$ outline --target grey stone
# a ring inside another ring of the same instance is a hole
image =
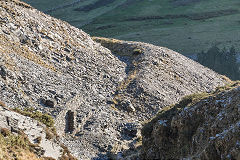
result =
[[[51,157],[56,159],[61,157],[63,148],[60,146],[60,142],[56,140],[50,140],[46,139],[46,126],[31,118],[24,116],[0,106],[0,129],[5,128],[9,129],[12,133],[17,134],[21,132],[25,132],[24,133],[30,141],[31,143],[36,144],[35,139],[39,137],[41,137],[41,141],[38,146],[34,147],[34,153],[40,157]]]
[[[105,42],[99,38],[92,39],[88,34],[79,29],[72,26],[67,23],[49,16],[33,8],[18,4],[19,1],[12,1],[2,0],[0,3],[1,12],[0,17],[7,17],[8,21],[0,24],[0,65],[6,67],[5,71],[10,72],[13,78],[5,80],[0,77],[0,89],[1,100],[7,104],[11,108],[18,106],[25,108],[33,107],[45,113],[51,113],[55,119],[55,123],[60,139],[78,159],[89,159],[107,157],[108,153],[116,154],[120,152],[136,139],[139,131],[138,126],[131,127],[123,126],[119,128],[122,124],[138,124],[152,117],[162,108],[173,103],[179,102],[180,99],[186,95],[197,92],[211,91],[217,87],[222,85],[226,82],[222,76],[203,66],[187,58],[180,54],[166,48],[144,43],[105,39]],[[65,134],[66,122],[65,116],[69,110],[74,112],[74,121],[72,133]],[[47,107],[38,102],[41,98],[52,101]],[[13,31],[8,28],[8,23],[17,24],[18,29]],[[55,153],[54,148],[46,149],[45,155],[51,155],[51,152]],[[127,104],[125,108],[120,105],[125,99],[132,103]],[[52,144],[48,141],[42,141],[42,145],[50,146]],[[13,8],[14,13],[8,11],[3,5]],[[142,50],[137,54],[133,54],[136,48]],[[24,83],[16,77],[24,77]],[[56,95],[48,91],[56,91]],[[52,102],[55,103],[53,108]]]
[[[129,100],[121,102],[120,106],[121,104],[121,107],[124,107],[122,108],[129,112],[135,112],[136,110],[133,106],[131,102]]]
[[[6,80],[7,75],[6,68],[7,67],[1,66],[0,67],[0,74],[3,79]]]

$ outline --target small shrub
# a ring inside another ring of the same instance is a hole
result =
[[[214,94],[229,90],[230,90],[240,85],[240,81],[236,81],[229,83],[224,86],[218,87],[216,89],[214,93],[213,91]]]
[[[5,128],[1,128],[0,133],[5,137],[9,136],[11,133],[9,130],[10,129]]]
[[[8,136],[10,146],[15,147],[15,146],[26,149],[27,147],[28,149],[29,144],[29,143],[30,142],[26,141],[25,140],[22,136],[16,135],[18,136],[13,135],[9,135],[11,136]]]
[[[1,101],[0,102],[0,106],[4,107],[5,108],[6,108],[6,104]]]
[[[61,158],[59,159],[62,160],[78,160],[74,157],[73,157],[68,149],[65,145],[61,144],[61,146],[63,149],[63,153]]]
[[[137,48],[133,50],[133,55],[138,55],[143,53],[143,51],[141,49]]]
[[[45,131],[46,133],[46,139],[48,139],[49,140],[54,138],[54,135],[47,127]]]

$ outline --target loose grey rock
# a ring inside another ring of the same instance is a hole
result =
[[[3,79],[6,80],[6,76],[7,74],[6,70],[4,66],[0,66],[0,74]]]
[[[41,141],[39,142],[39,146],[34,149],[36,149],[35,151],[38,156],[43,157],[51,157],[57,159],[61,157],[63,148],[61,147],[59,141],[58,143],[53,141],[46,138],[46,126],[33,119],[19,114],[15,112],[9,110],[0,106],[0,129],[5,128],[16,134],[22,131],[23,131],[28,138],[32,144],[36,144],[35,138],[41,137]]]
[[[222,86],[226,81],[222,76],[203,66],[169,49],[139,42],[132,42],[100,38],[92,38],[86,33],[62,21],[49,16],[17,0],[1,0],[0,5],[0,46],[0,66],[4,66],[11,78],[0,78],[0,100],[11,108],[18,106],[22,108],[34,107],[42,112],[51,114],[55,119],[55,125],[61,140],[78,159],[106,159],[127,149],[138,137],[136,131],[138,127],[122,127],[122,124],[133,124],[140,125],[144,121],[156,114],[159,109],[173,103],[177,102],[184,96],[196,92],[211,91],[218,86]],[[70,109],[74,114],[74,118],[70,121],[66,120],[66,115]],[[46,103],[39,103],[41,99],[50,100]],[[123,107],[125,100],[129,100],[130,103]],[[45,154],[56,151],[48,149]],[[1,77],[6,75],[1,69]],[[46,146],[51,142],[41,142]]]

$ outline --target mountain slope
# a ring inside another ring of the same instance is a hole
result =
[[[147,159],[240,159],[240,148],[239,144],[240,140],[240,118],[239,109],[240,99],[239,95],[240,89],[240,82],[236,82],[219,89],[213,93],[209,94],[205,93],[191,95],[186,97],[179,103],[164,109],[159,112],[158,115],[145,125],[142,131],[143,135],[143,139],[142,158]]]
[[[53,123],[53,119],[48,115],[32,110],[27,111],[27,110],[22,111],[18,110],[13,111],[13,110],[7,108],[3,102],[0,102],[0,159],[4,159],[8,160],[13,159],[50,159],[50,157],[53,159],[60,159],[69,158],[73,160],[77,160],[67,152],[67,148],[60,143],[56,134],[54,130]],[[18,111],[19,113],[15,112]]]
[[[35,7],[50,14],[55,17],[62,19],[77,27],[81,28],[93,36],[101,36],[127,40],[140,41],[167,47],[186,55],[190,55],[196,53],[209,49],[212,45],[216,45],[221,48],[224,47],[228,48],[233,45],[239,53],[239,15],[239,1],[237,0],[181,0],[143,0],[104,0],[81,0],[83,1],[60,0],[52,2],[45,0],[26,0],[24,1],[31,4]],[[77,2],[72,5],[70,4],[73,2]],[[56,10],[51,10],[52,8],[56,8]]]
[[[89,35],[67,23],[44,14],[28,5],[17,0],[1,0],[0,5],[0,89],[1,101],[11,108],[20,107],[21,109],[28,108],[33,108],[53,116],[56,122],[55,126],[62,142],[69,148],[73,155],[81,159],[105,158],[129,148],[135,143],[140,134],[141,122],[155,114],[161,108],[179,100],[185,95],[202,91],[211,91],[218,86],[224,85],[226,81],[224,77],[169,49],[152,45],[146,43],[122,41],[110,39],[98,38],[91,39]]]
[[[144,115],[149,118],[157,112],[161,107],[177,102],[185,95],[202,91],[204,90],[210,92],[214,87],[212,86],[220,86],[225,84],[219,82],[219,78],[224,81],[222,77],[215,73],[211,70],[191,60],[180,54],[166,48],[144,43],[137,42],[123,41],[112,39],[94,37],[93,40],[101,43],[104,47],[108,48],[125,60],[128,65],[128,76],[121,84],[114,95],[115,105],[121,107],[125,107],[128,102],[135,108],[138,115]]]

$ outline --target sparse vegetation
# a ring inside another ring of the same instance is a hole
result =
[[[4,102],[0,101],[0,106],[4,107],[5,109],[6,105]]]
[[[62,160],[78,160],[76,158],[72,156],[70,152],[66,146],[62,144],[61,146],[63,149],[63,153],[61,158],[59,159]]]
[[[129,44],[123,41],[115,39],[110,38],[96,37],[92,37],[93,40],[99,43],[101,43],[101,45],[107,48],[112,51],[112,53],[122,56],[126,56],[130,57],[138,55],[142,53],[143,53],[143,49],[135,44]]]
[[[178,103],[177,104],[168,106],[163,108],[157,113],[155,117],[148,121],[146,121],[144,126],[142,129],[142,134],[146,136],[150,136],[151,133],[153,128],[153,124],[155,124],[158,120],[163,119],[169,121],[171,121],[171,118],[175,116],[176,114],[180,112],[186,107],[190,107],[194,105],[200,101],[201,100],[207,98],[211,96],[214,96],[219,93],[228,90],[230,90],[238,86],[240,86],[240,81],[236,81],[225,85],[226,86],[218,87],[214,92],[210,93],[206,93],[206,92],[201,93],[197,93],[189,95],[186,96],[182,98],[182,100]]]
[[[56,128],[54,126],[54,121],[53,117],[52,117],[49,115],[45,113],[42,113],[33,109],[34,108],[25,108],[24,110],[18,109],[20,108],[16,108],[12,110],[14,110],[14,111],[23,115],[26,116],[30,117],[46,125],[47,127],[45,131],[46,131],[46,138],[50,140],[50,139],[57,138],[58,138],[58,136],[56,132]]]
[[[135,69],[130,72],[129,73],[126,79],[123,80],[118,87],[115,93],[114,97],[112,101],[113,102],[112,107],[113,109],[117,110],[116,106],[120,107],[119,105],[123,99],[122,94],[121,96],[121,91],[122,91],[128,87],[133,80],[134,82],[135,77],[136,79],[137,69]]]
[[[31,159],[32,160],[54,160],[54,158],[48,157],[46,157],[38,158],[35,153],[35,147],[38,147],[38,144],[32,144],[24,133],[22,132],[16,135],[11,133],[8,129],[4,128],[3,127],[0,131],[0,160],[16,159],[23,160]],[[73,157],[67,147],[63,145],[60,146],[63,148],[63,154],[60,160],[78,160],[74,157]],[[39,144],[41,140],[41,137],[37,137],[36,142],[37,140]]]
[[[193,94],[183,97],[181,101],[174,106],[178,109],[182,109],[182,108],[190,106],[196,103],[197,102],[201,101],[200,100],[205,98],[211,95],[211,93],[210,93],[202,92],[204,93],[199,93]]]
[[[234,81],[230,83],[229,83],[224,86],[218,87],[216,89],[213,93],[216,94],[221,92],[230,90],[240,85],[240,81]]]
[[[34,153],[33,152],[34,149],[33,146],[25,135],[21,134],[16,135],[12,134],[9,130],[5,129],[1,129],[0,138],[0,158],[1,160],[14,159],[27,159],[36,160],[38,159]]]
[[[22,45],[19,43],[12,42],[8,40],[5,36],[6,35],[0,35],[0,44],[1,46],[5,46],[4,48],[0,48],[0,52],[1,50],[3,54],[4,53],[5,56],[9,56],[7,55],[13,52],[41,66],[49,69],[55,72],[57,71],[55,67],[44,60],[40,57],[40,55],[35,54],[31,51],[30,51],[28,47],[24,46],[20,46]],[[13,68],[14,68],[18,65],[14,65],[14,60],[12,58],[8,58],[9,61],[4,62],[6,63],[13,63]],[[11,67],[12,66],[8,67],[11,68]],[[7,64],[5,65],[8,66]]]
[[[25,116],[31,117],[31,118],[35,119],[44,124],[48,127],[54,127],[54,119],[49,115],[45,113],[42,113],[33,109],[34,108],[25,108],[24,110],[18,109],[20,108],[17,108],[13,109],[13,110]]]
[[[122,91],[128,87],[135,79],[138,72],[137,66],[139,62],[132,60],[133,57],[138,56],[138,55],[143,53],[144,51],[141,47],[136,44],[133,44],[125,42],[120,40],[108,38],[98,37],[92,37],[93,40],[97,42],[102,44],[105,47],[112,51],[113,54],[116,54],[121,56],[125,56],[129,58],[129,61],[131,61],[131,69],[126,73],[128,74],[126,78],[120,83],[116,91],[113,100],[112,98],[112,102],[113,104],[111,106],[114,110],[118,110],[119,106],[120,107],[122,106],[120,104],[123,99],[122,94],[121,96]]]
[[[10,159],[14,158],[25,159],[38,160],[38,159],[35,153],[35,148],[38,147],[42,140],[42,137],[40,136],[35,139],[36,144],[31,143],[28,138],[23,131],[19,131],[16,135],[11,133],[7,128],[1,128],[0,131],[0,160],[5,159]],[[46,139],[49,139],[58,138],[55,127],[53,127],[54,123],[53,119],[50,115],[44,114],[38,111],[36,111],[32,108],[21,110],[18,108],[13,109],[13,110],[25,116],[27,116],[37,120],[42,123],[43,123],[47,126],[45,131],[46,133]],[[76,160],[76,158],[72,156],[68,148],[63,145],[60,146],[63,148],[63,153],[61,158],[59,159],[64,160]],[[52,160],[55,158],[47,157],[43,157],[39,159],[46,160]]]
[[[141,49],[137,48],[133,50],[133,54],[136,55],[143,53],[143,51]]]
[[[59,138],[58,134],[57,136],[56,128],[54,127],[50,127],[52,128],[46,128],[45,133],[46,131],[46,139],[50,139],[48,140],[55,138]]]
[[[0,133],[5,137],[9,136],[11,133],[7,128],[1,128]]]

